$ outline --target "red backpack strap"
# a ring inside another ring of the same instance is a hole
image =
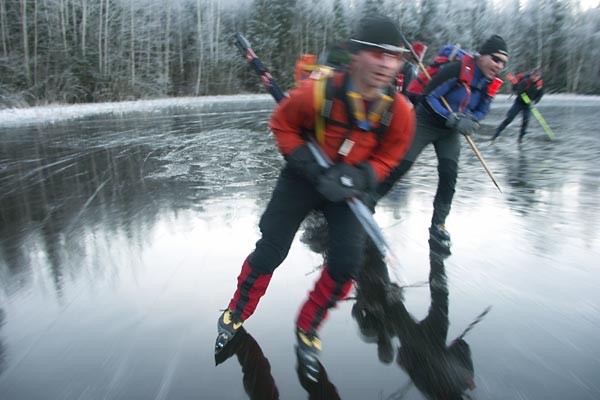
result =
[[[461,70],[459,76],[459,80],[469,85],[472,81],[475,69],[475,60],[470,54],[466,53],[462,59]]]
[[[470,85],[472,81],[475,69],[475,62],[473,57],[466,52],[461,60],[461,65],[459,75],[459,82],[465,89],[467,94],[461,102],[459,106],[459,111],[463,111],[467,107],[470,100],[471,94],[471,90]]]

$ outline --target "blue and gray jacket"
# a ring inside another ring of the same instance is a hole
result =
[[[485,117],[489,110],[491,101],[493,97],[488,94],[488,90],[491,80],[485,77],[475,62],[471,64],[474,69],[471,82],[467,83],[459,79],[463,63],[459,60],[443,66],[424,90],[424,98],[417,108],[417,115],[438,127],[444,127],[450,112],[441,100],[443,96],[454,112],[462,112],[470,115],[475,119],[479,121]]]

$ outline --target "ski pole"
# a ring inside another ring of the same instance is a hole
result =
[[[371,212],[363,202],[356,198],[351,198],[346,200],[349,207],[355,215],[382,256],[382,257],[386,258],[389,253],[395,261],[396,258],[390,246],[387,242],[381,230],[372,216]],[[307,145],[309,149],[321,167],[328,168],[333,164],[331,161],[319,146],[315,139],[311,137],[311,138]]]
[[[381,255],[385,259],[392,265],[397,266],[397,258],[394,254],[392,248],[386,240],[384,235],[367,206],[357,198],[348,198],[346,202]],[[268,70],[253,51],[248,40],[239,32],[234,35],[236,47],[241,51],[242,55],[251,65],[276,101],[280,102],[285,96],[275,82]],[[328,168],[333,164],[329,158],[316,141],[316,139],[311,137],[307,144],[309,149],[321,167]]]
[[[477,324],[488,314],[492,307],[491,305],[487,307],[464,329],[464,330],[458,337],[453,340],[453,342],[463,339],[466,334]]]
[[[521,93],[521,97],[525,103],[530,106],[530,109],[532,113],[536,118],[551,140],[555,140],[554,134],[536,107],[532,103],[531,105],[531,100],[527,94],[524,92]]]
[[[463,135],[467,141],[482,165],[497,188],[502,194],[502,191],[497,182],[492,172],[485,161],[484,161],[483,157],[477,148],[475,144],[469,135]],[[413,56],[418,62],[419,67],[424,73],[427,79],[431,80],[431,77],[413,49],[411,44],[408,41],[405,36],[401,32],[401,37],[405,44],[408,48]],[[441,100],[444,105],[451,113],[454,112],[444,97],[442,95]]]
[[[285,96],[276,84],[273,78],[268,70],[254,52],[251,47],[249,41],[239,32],[235,34],[235,46],[239,49],[243,56],[250,64],[270,93],[274,98],[279,103]]]

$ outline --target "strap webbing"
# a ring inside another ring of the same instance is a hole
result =
[[[329,79],[319,79],[315,81],[314,98],[315,120],[315,133],[318,143],[322,145],[324,142],[325,120],[321,112],[323,104],[325,97],[325,90],[326,84]]]

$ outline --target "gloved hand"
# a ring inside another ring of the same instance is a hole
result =
[[[352,166],[343,162],[334,165],[318,178],[317,189],[326,199],[332,202],[339,202],[352,197],[358,196],[368,190],[374,189],[377,182],[375,173],[369,163],[361,163],[356,166]]]
[[[376,213],[375,212],[375,207],[382,196],[374,190],[368,190],[359,195],[359,199],[368,207],[372,214]]]
[[[448,118],[446,122],[446,127],[450,128],[459,133],[465,135],[470,135],[476,132],[479,128],[479,122],[469,115],[464,113],[451,113]]]
[[[288,165],[293,171],[302,176],[315,185],[317,184],[319,176],[327,169],[320,166],[314,157],[307,145],[301,145],[290,154],[285,157]]]

